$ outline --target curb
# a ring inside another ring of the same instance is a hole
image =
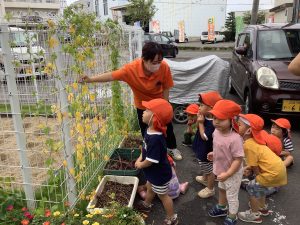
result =
[[[185,46],[178,46],[178,49],[181,50],[186,50],[203,51],[231,51],[235,48],[232,46],[205,46],[201,47]]]

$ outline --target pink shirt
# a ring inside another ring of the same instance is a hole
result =
[[[220,132],[216,129],[215,130],[213,134],[213,172],[215,175],[219,175],[223,172],[226,172],[230,167],[232,163],[234,158],[243,157],[244,157],[243,142],[241,136],[234,131],[232,131],[229,133],[225,135]]]

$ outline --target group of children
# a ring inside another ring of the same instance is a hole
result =
[[[229,225],[236,224],[238,218],[244,222],[262,223],[262,216],[270,215],[266,203],[266,195],[272,190],[287,184],[286,167],[293,164],[294,160],[291,154],[293,147],[291,139],[291,126],[288,120],[283,118],[272,120],[271,134],[264,130],[264,121],[260,116],[253,114],[241,114],[241,107],[233,101],[222,98],[218,92],[212,91],[199,94],[199,104],[191,104],[185,109],[188,116],[187,130],[185,131],[183,145],[191,146],[199,162],[202,175],[196,177],[196,181],[206,186],[197,193],[200,198],[207,198],[215,195],[215,180],[218,180],[218,204],[208,211],[208,215],[212,217],[225,217],[224,224]],[[136,162],[136,167],[143,170],[147,179],[145,200],[140,202],[137,207],[140,211],[150,212],[153,198],[157,194],[164,206],[167,216],[164,224],[174,225],[178,223],[178,218],[174,212],[172,198],[177,197],[182,188],[178,181],[172,162],[168,159],[165,140],[166,126],[172,119],[172,107],[165,99],[156,99],[142,103],[146,110],[143,115],[143,122],[148,124],[148,129],[145,135],[142,154]],[[249,197],[249,210],[239,212],[239,202],[238,198],[242,180],[249,177],[246,187]],[[180,190],[175,195],[170,193],[172,186]],[[173,184],[175,175],[177,186]]]

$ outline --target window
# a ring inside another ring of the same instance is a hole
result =
[[[95,0],[95,13],[98,18],[99,15],[99,0]]]
[[[161,36],[157,35],[156,34],[153,38],[155,42],[161,42],[162,40],[161,41]]]
[[[253,54],[252,45],[252,35],[251,37],[250,33],[244,33],[240,35],[238,40],[237,47],[246,47],[247,49],[246,55],[244,55],[248,58],[252,58]]]
[[[166,37],[162,35],[161,38],[163,42],[169,42],[170,41],[169,38]]]
[[[103,5],[104,15],[108,15],[108,5],[107,0],[103,0]]]
[[[292,58],[298,53],[300,44],[299,34],[299,30],[268,30],[266,31],[259,31],[258,36],[258,42],[257,46],[258,54],[258,58],[266,60],[282,59],[287,58]]]

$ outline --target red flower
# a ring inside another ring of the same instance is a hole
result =
[[[24,225],[28,225],[30,223],[29,220],[24,219],[24,220],[21,221],[21,224]]]
[[[24,211],[24,216],[28,218],[30,220],[31,220],[35,217],[29,213],[31,212],[26,211],[25,213]]]
[[[8,205],[6,209],[8,211],[12,211],[14,207],[12,206],[14,205]]]
[[[24,212],[29,210],[25,207],[24,206],[21,210]]]
[[[44,225],[50,225],[50,223],[51,222],[47,221],[42,224]]]
[[[46,209],[45,212],[45,217],[50,217],[51,215],[51,211],[48,209]]]
[[[66,225],[64,222],[60,225]]]

